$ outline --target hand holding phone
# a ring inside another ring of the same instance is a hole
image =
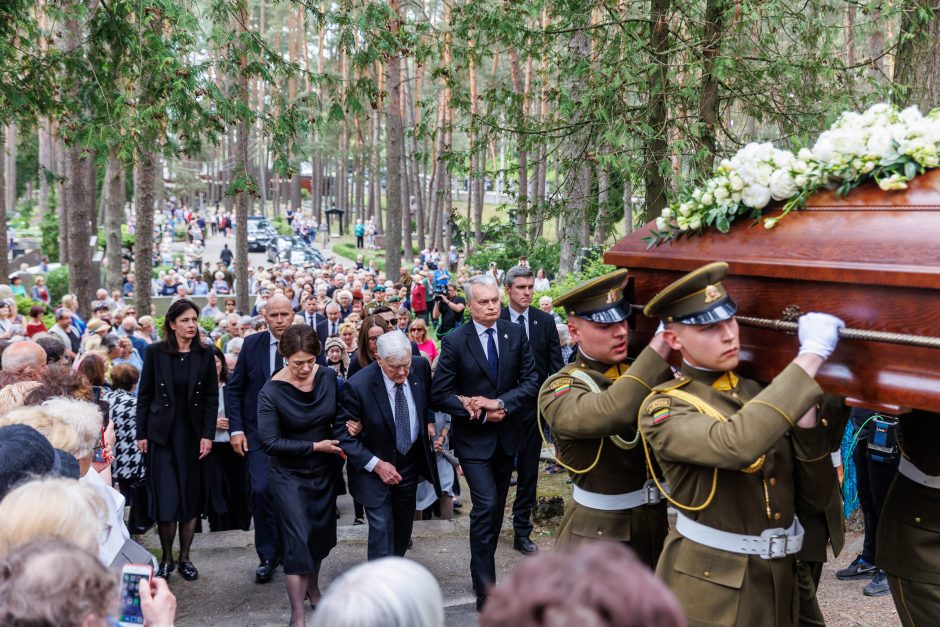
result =
[[[149,580],[141,580],[141,605],[145,620],[146,627],[173,627],[177,602],[175,596],[171,593],[165,580],[160,578]]]
[[[141,604],[141,580],[148,584],[153,574],[152,565],[128,564],[122,568],[120,599],[120,606],[118,620],[119,627],[133,627],[144,625],[144,616]],[[149,593],[149,584],[147,588]]]

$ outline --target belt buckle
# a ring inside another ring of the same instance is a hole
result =
[[[775,533],[766,537],[768,541],[766,553],[762,553],[761,557],[765,559],[776,559],[783,558],[787,556],[788,541],[789,537],[787,533]]]
[[[658,487],[652,480],[647,480],[642,487],[645,496],[646,504],[651,505],[658,504],[662,499],[662,494]]]

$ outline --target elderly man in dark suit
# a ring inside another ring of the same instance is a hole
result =
[[[558,331],[552,316],[531,305],[534,286],[534,274],[530,268],[523,266],[514,266],[507,271],[503,281],[509,298],[508,306],[503,307],[500,318],[524,328],[529,341],[537,376],[537,388],[541,388],[545,380],[563,367]],[[530,518],[535,502],[542,439],[536,420],[536,407],[534,403],[524,417],[525,435],[516,462],[518,478],[513,509],[514,548],[525,554],[537,553],[538,548],[530,537],[533,528]]]
[[[255,530],[255,546],[260,562],[256,572],[256,582],[263,583],[270,582],[278,563],[278,534],[274,508],[270,498],[268,479],[270,467],[269,457],[264,451],[258,430],[257,416],[258,394],[270,377],[284,366],[283,358],[277,349],[279,338],[293,321],[294,316],[291,301],[282,295],[275,295],[268,300],[261,310],[269,331],[251,334],[245,338],[235,367],[224,389],[226,414],[230,422],[231,445],[237,454],[248,457],[249,477],[252,496],[252,513]]]
[[[393,555],[403,557],[411,539],[416,503],[416,491],[420,476],[431,482],[440,494],[435,455],[430,445],[435,433],[434,416],[428,405],[431,388],[431,370],[426,358],[412,356],[410,342],[402,333],[387,333],[377,339],[377,360],[345,381],[334,434],[348,458],[349,490],[354,499],[364,505],[369,524],[368,559],[372,560]],[[362,426],[356,438],[351,436],[346,425],[349,420],[358,421]]]
[[[485,603],[488,587],[495,583],[495,554],[515,455],[522,445],[525,431],[525,416],[535,402],[537,391],[537,375],[525,331],[520,325],[499,319],[501,304],[498,282],[490,274],[469,279],[464,286],[473,322],[459,327],[444,338],[432,387],[432,408],[452,415],[452,443],[470,488],[473,507],[470,515],[471,573],[479,611]]]

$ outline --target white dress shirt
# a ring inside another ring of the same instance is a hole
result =
[[[498,331],[495,321],[491,327],[486,327],[475,320],[472,321],[474,325],[483,349],[484,355],[489,359],[488,350],[488,345],[489,339],[486,331],[491,328],[494,330],[494,342],[496,346],[497,358],[499,354],[498,341],[497,335]]]
[[[528,316],[529,312],[528,307],[524,312],[520,313],[516,312],[510,304],[509,308],[511,323],[519,325],[519,318],[521,318],[525,321],[522,325],[528,338],[529,335],[529,327],[530,321]]]
[[[275,363],[278,344],[279,339],[275,338],[269,331],[270,344],[269,349],[269,361],[270,367],[269,371],[273,377],[275,369]]]
[[[419,428],[416,407],[409,380],[406,380],[402,386],[408,408],[411,434],[411,442],[414,443],[418,439]],[[395,413],[395,408],[396,384],[380,369],[392,412],[393,420]],[[380,460],[377,456],[373,456],[371,460],[366,464],[365,469],[371,473]]]

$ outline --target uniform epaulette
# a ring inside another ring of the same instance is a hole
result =
[[[692,381],[687,377],[682,377],[682,378],[665,382],[655,386],[652,389],[654,394],[666,392],[670,390],[677,389],[684,386]]]

